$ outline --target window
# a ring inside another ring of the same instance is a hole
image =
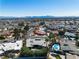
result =
[[[32,43],[33,43],[33,41],[29,41]]]
[[[40,41],[42,39],[35,39],[35,41]]]

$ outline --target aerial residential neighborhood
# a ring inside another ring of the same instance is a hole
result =
[[[24,20],[18,20],[18,18],[16,19],[17,18],[13,18],[15,19],[11,18],[10,22],[9,19],[7,21],[6,18],[1,18],[0,21],[0,55],[2,59],[5,56],[11,58],[17,58],[19,56],[23,56],[30,57],[34,56],[43,57],[48,59],[52,59],[54,58],[56,59],[57,57],[63,59],[67,59],[71,58],[73,59],[78,59],[79,57],[79,28],[78,24],[79,26],[79,21],[75,18],[74,17],[75,21],[71,19],[72,20],[59,20],[60,18],[56,20],[53,20],[56,19],[55,17],[54,19],[52,17],[50,21],[48,17],[48,20],[46,20],[42,18],[36,18],[36,19],[34,18],[29,21],[27,19],[29,18],[26,18],[26,21],[24,17]],[[56,45],[59,47],[55,48],[55,46]],[[3,19],[5,20],[2,20]],[[73,57],[74,55],[74,58]]]

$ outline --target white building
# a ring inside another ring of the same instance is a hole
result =
[[[0,55],[4,53],[3,48],[2,50],[2,45],[0,43]]]
[[[21,50],[22,46],[22,40],[19,40],[15,42],[11,42],[1,43],[0,46],[0,54],[4,53],[5,51],[14,50]]]
[[[31,37],[26,40],[26,46],[29,47],[33,47],[35,45],[43,46],[46,47],[45,36],[33,36]]]
[[[70,38],[72,40],[75,40],[76,34],[75,33],[65,32],[65,36],[67,36],[63,39],[68,39]],[[68,37],[69,37],[69,38],[68,38]]]

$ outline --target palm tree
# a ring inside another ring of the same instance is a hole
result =
[[[54,35],[51,31],[48,37],[50,39],[54,38]]]
[[[47,37],[45,38],[46,46],[47,48],[48,46],[49,38]]]
[[[27,24],[24,28],[23,33],[24,38],[23,42],[23,46],[26,46],[26,42],[27,36],[26,38],[27,34],[28,29],[29,31],[29,26]]]
[[[54,35],[51,31],[48,37],[51,41],[52,43],[56,42],[56,40]]]
[[[19,29],[15,28],[14,31],[14,35],[12,36],[16,37],[14,38],[18,40],[19,36],[20,38],[20,33]]]

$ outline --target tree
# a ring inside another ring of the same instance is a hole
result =
[[[48,51],[48,49],[46,48],[39,49],[35,50],[34,51],[26,47],[22,47],[20,55],[20,56],[24,57],[22,56],[29,57],[37,57],[46,56]]]
[[[79,39],[79,35],[77,33],[75,39],[77,42]]]
[[[12,35],[16,38],[14,39],[18,39],[20,35],[20,33],[19,29],[15,28],[14,31],[14,35]]]
[[[49,41],[51,40],[47,37],[45,38],[46,46],[47,48],[48,46],[48,41]]]
[[[52,42],[52,43],[56,41],[55,36],[51,31],[48,37]]]
[[[26,39],[27,31],[29,30],[29,26],[27,24],[24,28],[23,33],[24,38],[23,42],[23,46],[26,46]]]
[[[66,33],[63,31],[59,31],[59,35],[62,36]]]
[[[56,59],[63,59],[58,55],[57,54]]]
[[[22,22],[17,25],[19,26],[24,26],[24,22]]]
[[[51,31],[48,37],[50,39],[54,38],[54,35]]]
[[[33,51],[30,51],[32,50],[26,47],[22,47],[21,50],[20,56],[25,56],[30,57],[28,56],[33,56]]]
[[[5,39],[5,37],[1,35],[0,37],[0,41],[1,40]]]
[[[27,24],[24,28],[25,31],[27,32],[29,30],[29,26]]]

